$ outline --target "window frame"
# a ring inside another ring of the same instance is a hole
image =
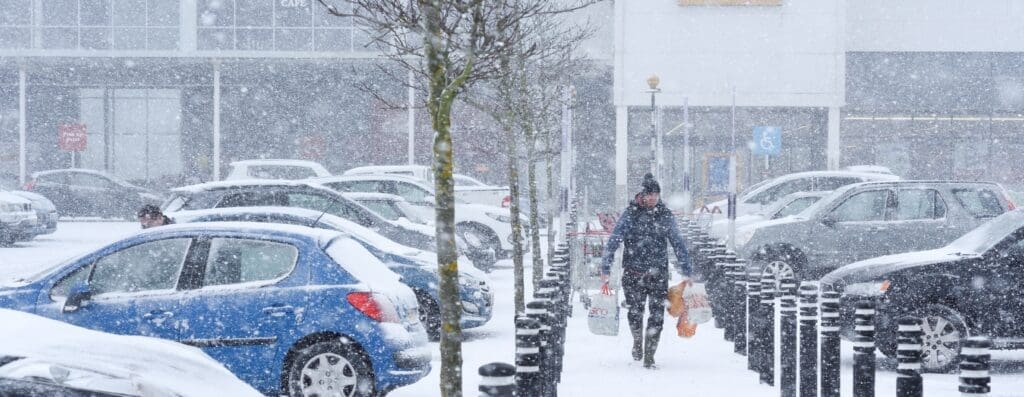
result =
[[[890,219],[895,222],[924,221],[945,221],[948,217],[949,211],[949,207],[945,201],[942,194],[938,189],[931,187],[906,187],[904,188],[897,188],[894,195],[895,207],[891,209],[891,215]],[[933,193],[935,198],[932,210],[934,214],[939,209],[938,204],[941,204],[943,212],[941,217],[906,219],[897,219],[900,207],[900,193],[904,191],[929,191]]]
[[[864,223],[879,223],[892,221],[892,212],[894,208],[895,196],[894,190],[886,186],[882,188],[876,188],[854,191],[846,195],[842,200],[830,207],[825,216],[835,219],[837,224]],[[870,192],[876,192],[883,191],[887,193],[886,201],[883,219],[879,220],[841,220],[834,216],[836,210],[848,202],[854,197],[858,195]]]
[[[172,236],[163,238],[143,241],[106,253],[91,260],[86,264],[66,274],[51,286],[48,295],[53,301],[53,290],[60,284],[80,271],[88,269],[87,283],[92,290],[96,266],[100,261],[111,256],[142,245],[171,240],[188,240],[188,244],[172,288],[168,289],[153,289],[134,291],[123,291],[99,293],[93,292],[92,299],[106,300],[126,296],[137,296],[160,295],[179,292],[182,290],[182,281],[188,274],[191,264],[194,259],[193,254],[197,247],[197,239],[192,236]]]

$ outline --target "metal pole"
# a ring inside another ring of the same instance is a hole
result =
[[[898,323],[897,352],[897,397],[921,397],[923,393],[920,370],[921,366],[922,338],[923,334],[919,319],[911,317],[905,317],[900,319]]]
[[[816,397],[818,392],[817,385],[818,363],[817,359],[818,349],[818,314],[817,310],[818,290],[815,284],[805,283],[800,288],[801,300],[799,334],[799,393],[801,397]]]
[[[562,129],[560,151],[560,174],[559,185],[561,193],[559,199],[560,212],[559,217],[558,231],[565,230],[568,222],[568,203],[570,199],[569,192],[570,192],[569,183],[571,168],[571,141],[569,137],[570,104],[571,98],[570,87],[564,87],[562,101]],[[566,236],[562,241],[568,241]]]
[[[408,165],[415,165],[415,87],[414,89],[415,77],[413,71],[409,70],[408,75],[407,91],[408,101],[407,108],[408,118],[407,122],[408,138]]]
[[[875,335],[874,318],[875,312],[874,303],[870,301],[861,301],[856,304],[854,319],[855,335],[853,339],[854,355],[853,380],[853,397],[875,397]]]
[[[27,76],[26,66],[23,60],[19,65],[19,157],[19,184],[24,185],[27,181],[27,157],[26,153],[27,131]]]
[[[216,181],[220,180],[220,170],[221,144],[220,115],[221,111],[220,106],[221,93],[220,84],[220,61],[215,59],[212,61],[213,67],[213,87],[214,91],[213,96],[213,148],[212,171],[212,180]]]
[[[737,184],[737,174],[736,137],[736,90],[734,86],[732,89],[732,101],[730,117],[731,119],[731,153],[729,163],[729,192],[727,196],[728,208],[728,231],[727,246],[729,250],[735,251],[735,229],[736,207],[738,203],[736,202]]]
[[[683,132],[684,138],[683,165],[683,193],[685,202],[684,209],[684,213],[689,215],[692,210],[691,173],[691,160],[690,133],[691,126],[690,124],[688,106],[688,98],[683,98]]]

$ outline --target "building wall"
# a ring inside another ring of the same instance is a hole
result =
[[[1024,41],[1019,39],[1024,36],[1024,2],[1012,0],[901,0],[845,0],[847,11],[845,42],[849,51],[870,52],[1024,52]]]
[[[633,0],[619,5],[617,38],[620,42],[616,56],[616,105],[639,106],[649,102],[645,80],[653,73],[661,77],[662,89],[657,101],[665,106],[680,106],[686,96],[691,106],[726,106],[732,102],[732,87],[737,90],[737,102],[743,106],[830,106],[841,98],[843,57],[842,15],[844,1],[790,0],[779,6],[680,6],[676,1],[656,0]]]

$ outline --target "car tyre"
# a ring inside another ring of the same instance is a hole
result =
[[[922,329],[922,372],[948,373],[957,368],[959,362],[960,344],[962,339],[968,336],[968,329],[965,321],[961,315],[953,309],[946,306],[935,304],[931,304],[922,309],[911,314],[920,320]]]
[[[319,342],[297,351],[288,366],[287,395],[293,397],[331,396],[338,395],[346,397],[368,397],[375,396],[375,385],[372,367],[364,353],[351,343],[346,343],[341,340],[329,340]]]
[[[481,242],[483,250],[492,250],[494,254],[495,258],[499,257],[502,250],[500,238],[492,231],[486,227],[475,224],[461,224],[457,226],[457,232],[466,242],[477,240]],[[491,263],[483,263],[481,266],[474,262],[474,266],[485,272],[490,272],[495,264]],[[471,237],[466,235],[472,234]]]

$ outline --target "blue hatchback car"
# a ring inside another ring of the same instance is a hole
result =
[[[431,353],[413,292],[359,243],[343,233],[297,226],[255,223],[206,223],[165,226],[145,231],[0,289],[0,307],[20,310],[105,332],[161,337],[201,348],[262,393],[295,396],[330,395],[355,396],[376,395],[417,381],[429,373]]]
[[[440,340],[440,329],[439,280],[436,271],[436,254],[401,245],[369,229],[331,214],[301,208],[283,207],[240,207],[176,212],[173,216],[175,221],[180,223],[193,222],[217,222],[230,221],[263,222],[313,226],[319,228],[334,230],[349,234],[394,272],[401,276],[403,282],[411,288],[416,295],[420,310],[420,320],[425,326],[431,340]],[[459,291],[462,310],[460,324],[464,330],[485,325],[492,317],[493,295],[484,275],[474,268],[460,269],[459,280]]]

